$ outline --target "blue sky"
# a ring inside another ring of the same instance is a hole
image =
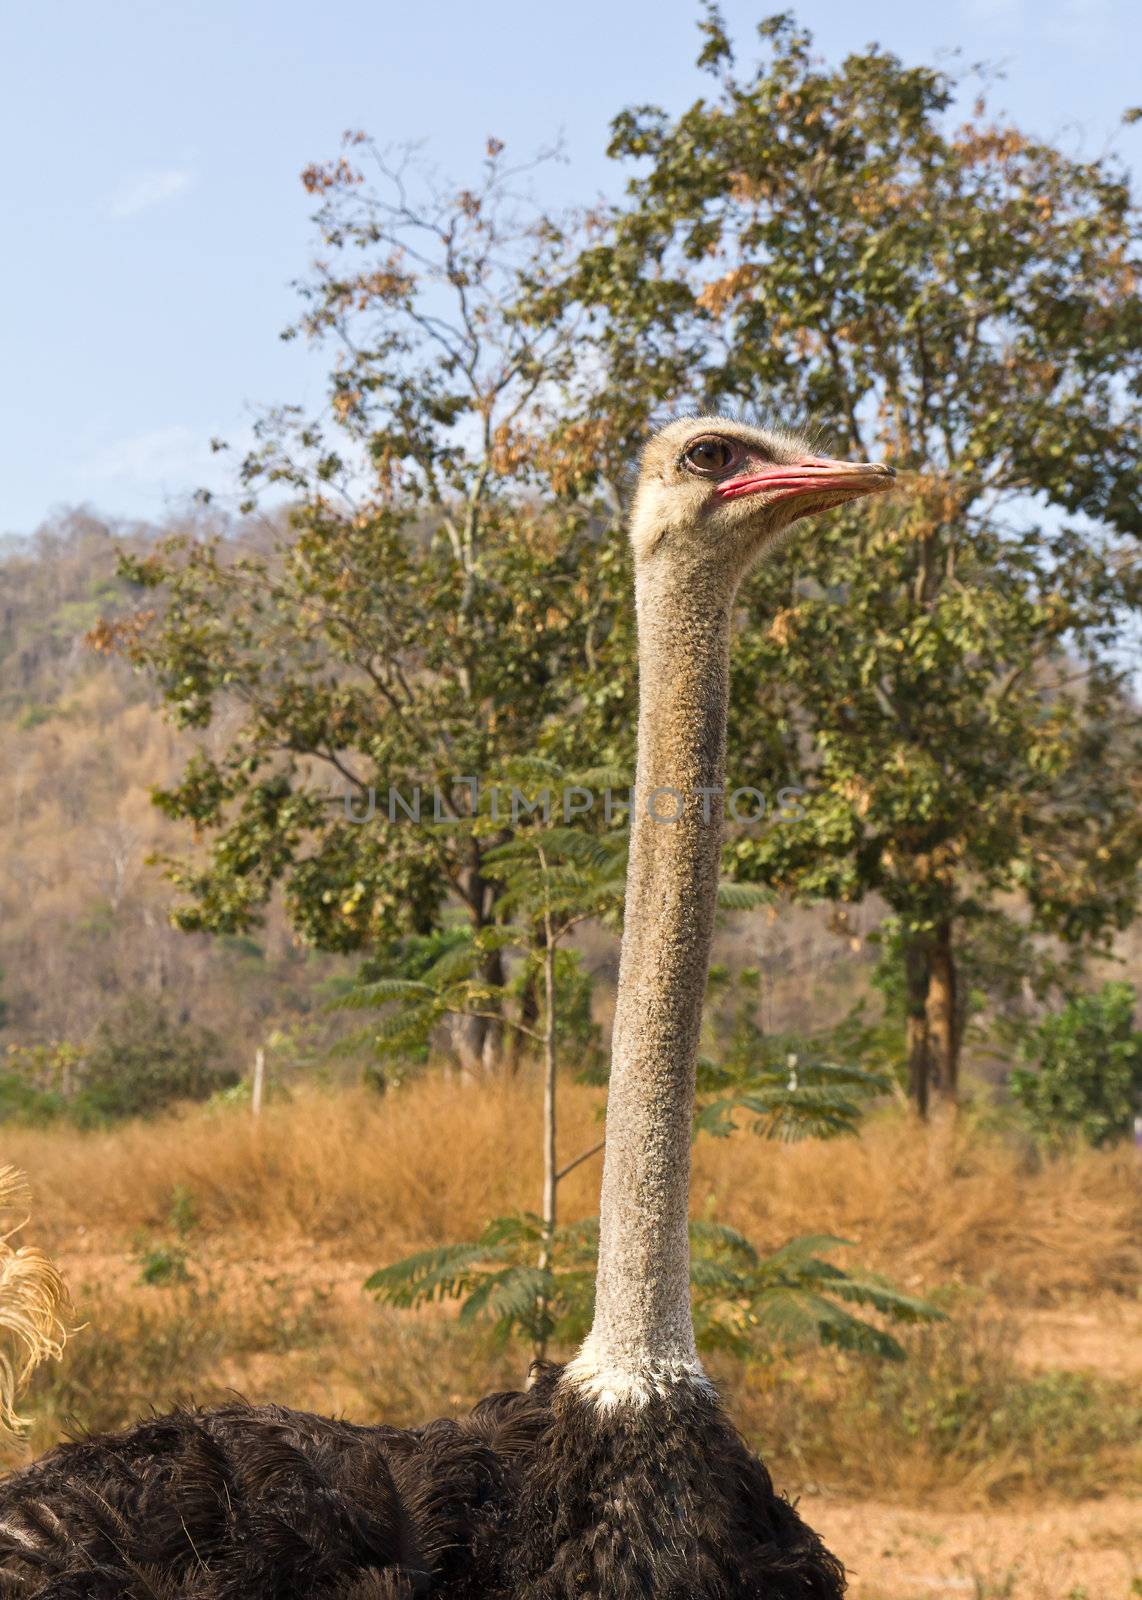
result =
[[[291,0],[42,0],[32,6],[8,0],[0,12],[0,135],[5,153],[4,244],[0,257],[0,532],[28,532],[56,506],[86,502],[114,514],[155,518],[201,482],[222,486],[207,444],[212,434],[238,438],[260,404],[320,399],[320,368],[311,354],[276,337],[295,309],[290,281],[304,273],[312,245],[309,202],[297,179],[304,164],[333,155],[343,128],[364,127],[382,142],[425,141],[426,156],[459,179],[473,173],[489,133],[522,154],[562,133],[570,162],[544,178],[552,202],[589,200],[617,190],[622,176],[603,156],[608,119],[622,105],[650,101],[681,109],[708,83],[694,71],[696,3],[686,0],[579,0],[569,6],[462,0],[346,0],[326,8]],[[1125,105],[1142,102],[1142,13],[1134,0],[807,0],[795,9],[831,57],[874,39],[911,61],[936,60],[953,48],[1006,67],[996,99],[1023,124],[1093,155],[1104,148]],[[778,0],[726,0],[722,9],[748,55],[753,26]],[[1142,123],[1116,137],[1136,172],[1142,164]]]

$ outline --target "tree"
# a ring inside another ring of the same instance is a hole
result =
[[[1142,597],[1136,538],[1142,531],[1142,304],[1137,293],[1142,228],[1124,175],[1110,158],[1083,163],[990,117],[982,98],[961,126],[950,121],[961,82],[872,48],[830,68],[813,56],[811,36],[784,13],[760,24],[765,59],[741,74],[717,10],[707,8],[701,61],[718,87],[675,119],[651,107],[623,112],[613,124],[612,155],[638,164],[606,237],[585,250],[565,292],[594,311],[607,372],[594,406],[624,427],[646,402],[755,407],[783,422],[827,417],[838,453],[889,457],[903,475],[900,494],[828,520],[756,570],[745,597],[750,621],[736,646],[730,765],[740,782],[793,776],[807,791],[803,821],[733,842],[730,869],[802,898],[853,901],[878,893],[892,911],[906,988],[913,1097],[924,1112],[931,1081],[955,1095],[960,1051],[957,958],[967,925],[1012,889],[1026,894],[1035,926],[1088,945],[1128,922],[1137,903],[1140,739],[1126,676],[1132,618]]]
[[[236,932],[253,925],[280,884],[294,927],[319,949],[372,952],[396,938],[438,929],[445,900],[458,904],[477,943],[483,981],[497,994],[504,979],[488,853],[512,837],[512,817],[489,830],[469,826],[477,812],[475,782],[497,778],[511,759],[553,746],[564,760],[581,757],[598,726],[589,709],[628,697],[630,684],[603,669],[622,560],[616,512],[576,499],[579,440],[564,430],[554,399],[577,359],[579,333],[573,315],[532,316],[527,305],[558,272],[571,240],[554,221],[516,195],[525,177],[491,140],[481,184],[455,193],[433,190],[405,161],[393,165],[355,134],[341,160],[305,172],[327,258],[304,286],[300,333],[334,346],[329,415],[319,424],[286,409],[263,420],[258,446],[241,465],[249,520],[258,494],[285,490],[288,509],[222,537],[185,537],[123,565],[135,583],[162,594],[162,603],[101,636],[153,676],[177,725],[210,733],[176,784],[156,795],[161,806],[209,841],[209,856],[168,863],[186,897],[177,915],[183,928]],[[467,1068],[487,1067],[499,1055],[500,1027],[495,1014],[464,1017],[456,1045]]]

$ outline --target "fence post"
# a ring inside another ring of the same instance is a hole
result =
[[[256,1050],[253,1076],[251,1105],[254,1118],[258,1118],[261,1112],[263,1100],[265,1075],[265,1050],[260,1047]]]

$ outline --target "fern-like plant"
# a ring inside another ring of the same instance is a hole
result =
[[[700,1349],[725,1351],[743,1359],[757,1353],[759,1344],[790,1346],[821,1343],[884,1359],[900,1359],[905,1352],[890,1332],[852,1312],[851,1306],[867,1307],[892,1324],[912,1324],[940,1317],[939,1311],[872,1275],[848,1271],[823,1258],[846,1242],[824,1234],[798,1237],[770,1254],[762,1254],[736,1230],[708,1221],[690,1225],[692,1292],[696,1335]],[[425,1250],[374,1273],[365,1286],[383,1303],[408,1310],[443,1301],[460,1302],[460,1324],[490,1323],[499,1341],[520,1335],[530,1343],[534,1357],[544,1358],[550,1341],[571,1345],[591,1326],[598,1224],[593,1218],[547,1231],[541,1216],[529,1213],[493,1220],[477,1241]],[[545,1266],[536,1265],[538,1252],[548,1253]]]
[[[744,1066],[700,1060],[697,1075],[697,1101],[693,1131],[725,1138],[743,1122],[754,1134],[789,1142],[809,1137],[828,1138],[855,1133],[870,1101],[887,1090],[889,1083],[883,1076],[856,1065],[828,1060],[814,1048],[790,1049],[783,1040],[766,1041],[754,1059]]]
[[[474,1243],[442,1246],[417,1253],[373,1274],[365,1284],[383,1304],[409,1309],[440,1301],[460,1301],[460,1323],[490,1322],[501,1341],[517,1335],[527,1339],[537,1360],[545,1356],[549,1341],[573,1342],[588,1329],[592,1311],[597,1224],[593,1219],[551,1229],[538,1213],[495,1218]]]
[[[743,1125],[762,1137],[792,1141],[808,1137],[826,1138],[855,1133],[872,1100],[891,1091],[891,1077],[862,1063],[849,1020],[809,1038],[791,1034],[765,1035],[754,1020],[760,973],[749,967],[733,977],[722,967],[711,971],[711,1001],[732,1003],[728,1023],[715,1017],[708,1031],[713,1033],[719,1059],[702,1058],[698,1064],[695,1132],[724,1137]]]
[[[762,1254],[738,1231],[712,1222],[693,1222],[690,1228],[692,1258],[691,1277],[696,1337],[701,1348],[722,1349],[744,1358],[756,1353],[759,1342],[791,1347],[820,1343],[883,1359],[902,1359],[905,1352],[897,1340],[882,1327],[857,1316],[849,1306],[872,1309],[888,1322],[905,1325],[943,1319],[933,1305],[904,1293],[876,1275],[845,1269],[823,1258],[848,1242],[830,1235],[805,1235],[792,1239],[772,1253]]]

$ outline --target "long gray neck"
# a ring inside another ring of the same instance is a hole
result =
[[[716,905],[722,828],[729,643],[732,588],[707,572],[678,570],[651,558],[636,575],[639,657],[638,760],[606,1128],[595,1317],[591,1334],[568,1370],[569,1379],[593,1392],[601,1404],[644,1401],[673,1381],[704,1381],[695,1351],[689,1288],[688,1199],[695,1067]]]

